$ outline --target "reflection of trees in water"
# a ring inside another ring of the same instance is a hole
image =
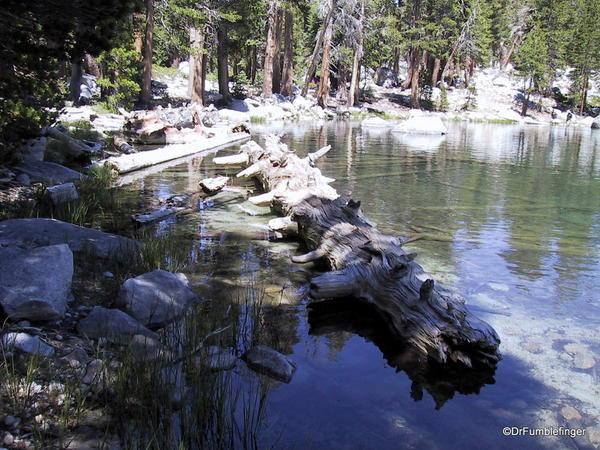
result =
[[[435,401],[436,409],[440,408],[457,393],[464,394],[478,394],[481,388],[487,384],[494,384],[495,368],[475,366],[471,369],[450,363],[442,365],[424,360],[404,342],[396,340],[389,335],[385,322],[371,305],[357,300],[347,298],[313,303],[309,305],[309,316],[310,334],[328,336],[331,343],[335,336],[340,336],[339,344],[347,338],[347,333],[354,333],[374,343],[381,351],[388,364],[399,372],[404,370],[412,382],[410,397],[417,401],[422,399],[424,391],[428,392]]]

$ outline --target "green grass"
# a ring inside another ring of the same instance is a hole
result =
[[[250,123],[258,124],[262,124],[267,123],[267,118],[262,116],[250,116]]]

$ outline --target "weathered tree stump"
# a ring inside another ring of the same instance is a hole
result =
[[[329,184],[333,180],[323,176],[313,163],[331,148],[326,147],[301,159],[275,136],[268,136],[265,150],[253,141],[240,147],[251,165],[239,173],[237,177],[256,177],[267,193],[249,198],[256,205],[270,205],[277,212],[292,219],[298,226],[298,234],[310,251],[292,260],[299,264],[322,259],[331,270],[312,279],[310,295],[315,300],[355,297],[371,303],[382,316],[393,334],[403,339],[421,354],[439,363],[453,362],[470,367],[475,364],[494,366],[501,358],[498,349],[500,341],[492,327],[469,312],[461,298],[436,284],[414,260],[416,255],[406,253],[399,238],[382,234],[361,214],[359,202],[341,197]],[[234,158],[237,164],[244,158]]]

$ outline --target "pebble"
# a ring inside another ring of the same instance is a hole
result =
[[[113,272],[107,271],[103,273],[103,276],[107,278],[113,278],[114,276]]]
[[[593,356],[589,352],[585,351],[586,352],[579,352],[575,354],[574,359],[574,366],[575,368],[584,370],[589,369],[595,366],[596,362]]]
[[[4,435],[3,444],[6,445],[12,445],[14,442],[14,438],[12,434],[10,433],[6,433],[5,437]]]
[[[578,410],[573,407],[569,405],[568,405],[561,407],[560,413],[563,418],[568,421],[580,420],[583,418],[582,417]]]
[[[535,342],[527,341],[522,343],[522,348],[530,352],[535,354],[542,353],[542,348],[540,344]]]
[[[597,427],[593,428],[587,428],[586,430],[586,434],[591,444],[597,446],[600,444],[600,427]]]

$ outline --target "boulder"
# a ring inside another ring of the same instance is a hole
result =
[[[50,187],[46,189],[47,194],[51,202],[55,205],[57,205],[65,202],[77,200],[79,198],[77,189],[73,182],[63,184]]]
[[[447,129],[440,118],[436,116],[427,116],[417,113],[411,112],[411,116],[405,121],[393,128],[392,132],[419,134],[429,134],[438,135],[447,133]]]
[[[238,359],[233,348],[225,348],[218,346],[209,346],[206,357],[196,357],[194,362],[199,365],[215,371],[229,370],[235,367]]]
[[[595,118],[592,123],[591,126],[592,129],[600,129],[600,116],[599,116]]]
[[[251,369],[269,376],[282,382],[289,383],[293,376],[296,369],[296,364],[286,356],[269,347],[259,345],[247,351],[243,356],[243,358]]]
[[[27,140],[23,145],[18,153],[18,157],[27,162],[34,161],[43,161],[47,145],[48,139],[46,136]]]
[[[43,356],[50,356],[54,354],[54,349],[40,340],[39,337],[30,335],[26,333],[7,333],[0,338],[0,342],[3,348],[7,349],[9,351],[14,349],[25,353]]]
[[[220,109],[218,112],[219,119],[234,122],[250,122],[250,114],[247,112],[238,111],[231,109]]]
[[[160,327],[182,316],[190,304],[198,298],[190,288],[187,279],[184,274],[174,274],[160,269],[126,280],[120,290],[118,302],[129,314],[148,327]]]
[[[129,258],[128,252],[136,248],[138,244],[134,240],[120,236],[59,221],[54,219],[40,218],[32,218],[30,219],[11,219],[0,222],[0,239],[4,239],[31,247],[37,247],[60,244],[67,244],[73,252],[85,251],[99,258],[113,258],[125,261]]]
[[[19,172],[27,174],[30,178],[32,182],[41,182],[49,184],[62,184],[79,180],[84,176],[78,172],[58,164],[50,162],[38,161],[25,161],[24,163],[16,167]]]
[[[13,320],[25,319],[32,320],[53,320],[62,318],[65,314],[70,293],[73,274],[73,255],[67,244],[61,244],[29,249],[24,249],[15,246],[0,248],[0,303],[6,314]]]
[[[77,325],[77,329],[79,333],[90,338],[106,338],[117,341],[130,340],[132,336],[138,335],[142,335],[157,339],[156,334],[149,330],[136,320],[124,312],[117,309],[110,309],[98,306],[95,306],[86,318],[80,320]]]

